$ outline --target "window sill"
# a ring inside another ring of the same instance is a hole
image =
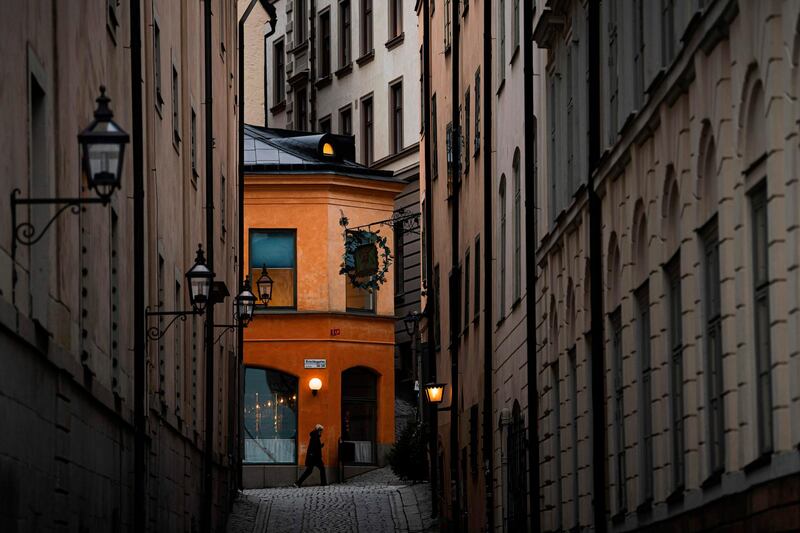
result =
[[[636,508],[637,515],[646,515],[652,513],[652,498],[648,498],[640,504]]]
[[[391,50],[397,47],[404,42],[404,32],[401,32],[400,34],[388,40],[385,44],[387,50]]]
[[[518,57],[520,48],[519,44],[518,43],[515,47],[514,51],[512,53],[509,63],[510,65],[514,65],[515,62],[517,57]]]
[[[521,296],[517,296],[513,302],[511,306],[511,308],[512,312],[516,310],[520,305],[522,300],[521,301]]]
[[[331,74],[327,74],[316,81],[315,86],[317,89],[321,89],[331,85],[332,81],[332,76]]]
[[[500,82],[497,89],[496,94],[498,96],[501,94],[504,88],[505,84],[505,76]]]
[[[624,522],[625,520],[626,510],[622,509],[612,516],[611,519],[612,524],[620,524]]]
[[[286,106],[286,101],[285,99],[280,102],[274,106],[270,108],[270,112],[273,116],[277,114],[284,111]]]
[[[744,466],[743,470],[746,474],[750,474],[759,469],[770,464],[771,462],[772,451],[771,450],[761,454],[761,455],[746,465]]]
[[[370,310],[354,308],[346,308],[346,313],[355,315],[364,316],[376,316],[376,312],[374,310]]]
[[[298,45],[288,51],[288,53],[295,55],[305,52],[308,48],[309,47],[308,40],[309,39],[305,39]]]
[[[682,502],[684,498],[684,487],[685,486],[681,485],[676,488],[667,496],[666,501],[667,505],[673,505]]]
[[[371,62],[375,57],[375,53],[373,48],[367,52],[363,54],[356,60],[357,66],[362,67]]]
[[[701,483],[701,487],[703,490],[711,488],[716,486],[720,484],[723,471],[723,469],[719,469],[714,472],[707,478]]]
[[[335,72],[335,74],[337,78],[341,78],[348,75],[352,72],[353,69],[352,62],[348,62],[347,64]]]

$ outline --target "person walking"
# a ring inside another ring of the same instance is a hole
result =
[[[305,461],[306,469],[295,484],[296,487],[300,487],[305,480],[312,474],[314,467],[318,468],[320,472],[321,483],[322,487],[327,485],[326,474],[324,464],[322,458],[322,449],[325,445],[320,441],[324,427],[318,423],[310,433],[310,438]]]

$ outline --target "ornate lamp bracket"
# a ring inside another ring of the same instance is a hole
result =
[[[17,243],[28,246],[35,244],[42,238],[44,234],[61,214],[69,208],[73,214],[80,214],[80,204],[97,204],[108,205],[108,199],[90,197],[84,198],[18,198],[22,191],[17,187],[11,192],[12,224],[12,246],[16,248]],[[17,222],[17,205],[57,205],[61,206],[40,231],[30,222]]]
[[[195,310],[183,311],[150,311],[147,307],[146,312],[146,317],[157,316],[171,316],[173,317],[161,331],[158,326],[149,327],[147,331],[147,336],[150,340],[157,341],[161,339],[175,322],[179,319],[183,322],[185,322],[187,316],[190,316],[202,314],[203,313]]]

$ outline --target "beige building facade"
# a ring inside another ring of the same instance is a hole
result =
[[[144,187],[145,304],[152,312],[190,309],[185,273],[193,264],[198,243],[207,251],[206,209],[213,209],[214,271],[233,295],[238,291],[236,227],[236,141],[235,46],[235,4],[229,0],[213,1],[211,73],[204,72],[204,4],[153,0],[141,1],[141,20],[131,23],[131,2],[3,2],[0,8],[0,50],[3,54],[0,105],[5,124],[0,227],[0,352],[4,357],[0,401],[5,430],[0,437],[0,467],[5,505],[0,513],[0,531],[39,531],[59,528],[88,531],[133,529],[135,515],[144,517],[147,531],[198,530],[210,505],[213,530],[222,528],[234,488],[237,424],[227,403],[235,399],[237,369],[235,333],[223,334],[214,348],[213,500],[203,504],[203,465],[206,437],[205,343],[201,316],[175,322],[162,338],[146,343],[146,482],[145,509],[134,506],[134,229],[132,144],[127,145],[120,189],[114,193],[108,206],[85,204],[79,213],[63,212],[33,246],[14,245],[8,194],[17,187],[20,197],[94,198],[82,175],[76,135],[91,122],[99,85],[105,85],[115,121],[133,137],[132,78],[141,78]],[[52,206],[17,207],[17,222],[32,222],[40,232],[57,210]],[[142,73],[131,76],[131,30],[137,23],[141,31]],[[213,113],[213,169],[208,177],[205,126],[207,113]],[[231,320],[231,298],[217,308],[216,323],[228,324]],[[164,330],[171,317],[149,317],[146,325]],[[213,77],[213,106],[203,88],[208,73]],[[214,206],[207,204],[207,184],[213,186]]]
[[[800,347],[797,338],[799,300],[797,207],[798,121],[798,7],[794,2],[716,1],[672,2],[611,2],[602,2],[597,20],[599,42],[591,43],[589,8],[582,2],[537,2],[535,39],[548,53],[547,82],[547,203],[540,205],[546,230],[535,255],[540,268],[537,315],[542,506],[542,531],[593,528],[620,531],[644,529],[687,530],[740,527],[766,531],[798,528],[799,434]],[[591,194],[596,192],[601,214],[601,270],[591,275]],[[593,113],[587,82],[597,75],[598,130],[594,137],[580,121]],[[591,319],[591,293],[600,283],[603,305],[601,330]],[[573,149],[596,142],[599,156],[593,168],[587,155]],[[592,355],[592,336],[603,331],[603,356]],[[586,44],[599,46],[599,67],[593,71]],[[602,404],[606,426],[593,425],[592,414]],[[603,382],[593,383],[591,367],[603,364]],[[604,501],[604,524],[598,524],[592,508]],[[594,494],[594,477],[603,475],[605,494]],[[601,439],[605,460],[596,462],[597,438]],[[603,404],[593,401],[593,388],[601,385]]]

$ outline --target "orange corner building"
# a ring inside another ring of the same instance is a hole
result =
[[[388,173],[370,169],[354,163],[353,137],[245,126],[245,196],[244,200],[245,258],[254,292],[264,266],[273,283],[270,305],[258,308],[244,336],[243,429],[244,445],[243,484],[247,488],[287,485],[295,481],[304,466],[309,434],[316,424],[323,424],[323,454],[328,480],[336,480],[385,463],[385,455],[394,440],[394,303],[392,271],[388,270],[385,281],[376,292],[355,288],[340,271],[345,247],[340,217],[347,217],[350,228],[392,218],[394,197],[405,185]],[[388,238],[388,247],[393,248],[391,227],[381,226],[380,235]],[[318,479],[316,471],[309,483]]]

